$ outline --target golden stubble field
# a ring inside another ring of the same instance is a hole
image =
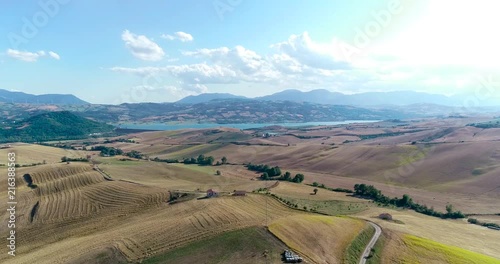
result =
[[[261,195],[249,195],[245,197],[222,197],[214,199],[194,200],[172,205],[167,205],[168,193],[167,189],[117,180],[108,182],[88,165],[74,164],[62,164],[56,168],[52,167],[46,171],[39,167],[35,172],[24,169],[18,173],[29,172],[38,187],[32,190],[22,185],[22,180],[18,180],[18,205],[17,250],[16,263],[68,263],[79,260],[89,261],[106,252],[118,255],[129,261],[137,261],[153,255],[197,240],[201,240],[222,232],[250,226],[262,226],[280,218],[303,213],[289,209],[272,198]],[[7,255],[3,254],[0,261],[7,261]],[[0,220],[5,221],[7,216],[4,212]],[[37,207],[36,213],[32,214],[33,207]],[[2,225],[1,232],[5,232],[6,227]],[[5,213],[5,204],[0,207]]]
[[[269,230],[288,245],[292,249],[311,260],[314,263],[342,263],[342,259],[349,245],[366,225],[364,221],[349,218],[314,215],[303,215],[299,216],[293,216],[276,220],[269,226]]]
[[[43,163],[44,160],[48,164],[61,162],[61,158],[65,156],[73,158],[85,158],[89,152],[83,151],[78,151],[67,149],[57,148],[35,144],[15,143],[10,144],[1,144],[4,145],[10,145],[10,148],[0,148],[0,164],[7,164],[7,153],[13,152],[16,153],[16,164],[23,165],[35,163]]]

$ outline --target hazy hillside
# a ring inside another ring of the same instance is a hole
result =
[[[37,95],[29,94],[21,92],[14,92],[2,89],[0,89],[0,102],[13,103],[18,103],[41,104],[61,104],[76,105],[89,104],[89,103],[80,99],[73,95],[69,94],[47,94]]]
[[[215,99],[232,99],[236,98],[243,99],[249,99],[269,101],[282,101],[307,102],[321,104],[347,105],[362,106],[392,105],[399,106],[415,104],[434,104],[450,106],[460,106],[463,102],[463,97],[457,96],[450,97],[438,94],[431,94],[422,92],[406,91],[380,92],[370,92],[354,94],[345,94],[337,92],[332,92],[325,89],[320,89],[304,92],[294,89],[289,89],[274,94],[252,98],[243,97],[225,93],[225,94],[210,93],[187,97],[178,101],[178,103],[194,104],[199,103],[208,102]]]
[[[328,105],[282,101],[271,102],[255,100],[227,99],[229,100],[216,100],[204,103],[192,104],[165,103],[161,104],[157,103],[122,104],[118,106],[104,105],[92,107],[80,113],[84,116],[109,123],[122,122],[193,122],[226,124],[231,123],[256,123],[279,122],[300,122],[358,120],[374,120],[415,117],[410,113],[385,109],[372,109],[342,105]]]
[[[0,128],[0,142],[12,142],[21,141],[25,142],[44,141],[62,139],[75,139],[89,136],[92,133],[103,133],[112,131],[115,127],[105,124],[90,120],[67,111],[59,111],[40,114],[29,118],[12,126]]]
[[[196,95],[191,95],[184,98],[178,101],[177,102],[177,103],[188,104],[194,104],[206,102],[217,99],[247,99],[247,98],[243,96],[239,96],[227,93],[206,93],[202,94]]]

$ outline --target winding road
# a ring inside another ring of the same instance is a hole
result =
[[[367,222],[375,228],[375,233],[370,241],[366,247],[360,259],[359,264],[365,264],[368,256],[370,255],[372,249],[379,238],[381,234],[382,230],[381,229],[377,224],[371,222]]]

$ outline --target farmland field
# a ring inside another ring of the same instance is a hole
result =
[[[428,129],[410,133],[418,143],[403,142],[410,137],[392,128],[377,128],[370,125],[330,128],[283,130],[287,135],[259,139],[259,132],[222,129],[138,133],[120,137],[125,140],[96,144],[123,149],[125,155],[105,157],[94,151],[71,150],[30,144],[13,144],[12,149],[2,149],[3,153],[15,150],[21,164],[47,162],[36,166],[16,168],[18,253],[15,263],[125,263],[134,262],[157,263],[166,262],[187,263],[205,261],[211,263],[279,263],[281,249],[290,248],[310,263],[333,263],[356,262],[356,255],[363,247],[369,237],[366,220],[379,224],[383,231],[382,239],[376,244],[374,256],[368,263],[415,262],[457,262],[460,254],[467,256],[464,263],[493,263],[500,258],[499,250],[500,232],[480,226],[467,223],[466,219],[445,220],[390,206],[384,207],[346,192],[335,192],[310,185],[314,182],[333,188],[352,189],[357,182],[372,185],[391,198],[409,194],[414,202],[434,207],[436,211],[444,211],[447,204],[466,213],[482,214],[471,217],[483,222],[497,223],[499,214],[497,164],[500,159],[494,134],[471,128],[445,131],[452,140],[467,139],[462,142],[444,142],[442,128],[432,128],[433,122],[422,123]],[[293,175],[303,173],[306,179],[301,183],[274,180],[262,181],[259,174],[244,167],[247,162],[277,166]],[[170,163],[127,157],[126,153],[134,149],[151,158],[158,157],[164,159],[213,155],[215,162],[227,157],[227,164],[208,166],[193,164]],[[92,162],[61,163],[61,156],[82,157],[92,154]],[[201,199],[209,188],[220,192],[220,198]],[[30,189],[23,178],[24,173],[30,175],[36,187]],[[390,213],[395,221],[385,221],[376,217],[382,213]],[[230,196],[234,190],[245,190],[248,194],[243,197]],[[174,203],[169,202],[174,195],[188,194]],[[7,221],[8,214],[0,214],[1,221]],[[345,143],[339,139],[347,137],[354,141]],[[388,132],[389,136],[368,136]],[[2,177],[0,184],[7,185],[7,179]],[[6,225],[1,225],[0,232],[6,232]],[[7,190],[2,189],[0,195],[7,196]],[[4,203],[0,207],[5,212],[8,206]],[[8,261],[4,254],[0,262]],[[478,148],[477,155],[470,152]],[[100,169],[95,171],[93,163]]]
[[[182,264],[201,263],[246,263],[250,264],[259,263],[280,263],[281,259],[280,255],[287,246],[263,228],[250,227],[242,229],[223,233],[207,240],[194,242],[187,245],[145,260],[143,264],[164,263],[178,263]]]
[[[361,230],[365,227],[366,223],[359,220],[349,218],[312,215],[306,215],[298,217],[291,217],[279,219],[273,222],[269,226],[269,230],[288,245],[292,249],[316,263],[341,263],[344,253],[350,244]]]

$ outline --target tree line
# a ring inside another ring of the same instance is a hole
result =
[[[353,191],[349,189],[341,188],[331,188],[317,182],[313,182],[311,185],[311,186],[320,188],[325,189],[331,191],[338,192],[353,193]]]
[[[402,198],[396,198],[398,197],[391,198],[382,194],[383,193],[372,185],[360,184],[354,184],[354,194],[361,197],[368,198],[376,202],[380,203],[384,205],[393,205],[399,207],[408,208],[420,213],[445,219],[448,218],[454,219],[467,217],[460,211],[455,211],[452,204],[446,205],[446,213],[435,211],[433,207],[429,207],[414,202],[412,198],[408,195],[404,194]]]
[[[478,220],[475,218],[469,218],[468,221],[468,223],[474,224],[486,227],[492,227],[496,229],[500,229],[500,225],[496,224],[497,223],[492,223],[482,222]]]

